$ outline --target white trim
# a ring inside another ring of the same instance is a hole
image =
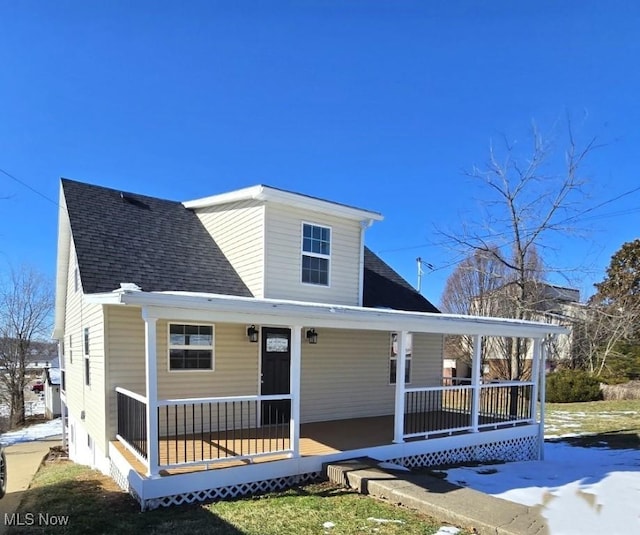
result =
[[[358,306],[363,307],[364,291],[364,277],[365,233],[366,229],[370,227],[373,223],[372,219],[360,221],[360,237],[359,254],[358,277]]]
[[[381,221],[384,217],[379,213],[370,211],[296,193],[277,189],[262,185],[255,186],[185,202],[182,203],[185,208],[194,209],[220,205],[249,200],[280,203],[306,210],[310,210],[356,220],[366,220]]]
[[[157,319],[154,317],[148,317],[144,308],[142,316],[145,323],[145,370],[146,392],[147,403],[146,404],[146,415],[147,457],[147,476],[152,477],[158,477],[159,454],[158,447],[158,422],[157,399]]]
[[[406,356],[408,331],[400,331],[397,335],[397,348],[396,371],[395,403],[394,418],[394,437],[393,442],[397,444],[404,442],[404,423],[405,401],[405,382]]]
[[[290,409],[290,447],[295,458],[300,456],[300,396],[301,374],[302,331],[304,327],[297,325],[290,327],[290,394],[291,398]]]
[[[72,238],[69,218],[66,206],[66,202],[62,186],[62,182],[60,180],[58,219],[57,257],[56,264],[56,288],[55,299],[53,339],[59,339],[64,336],[65,326],[66,301],[68,286],[70,253],[71,249]]]
[[[147,403],[147,398],[141,395],[121,387],[116,387],[115,390],[117,392],[128,396],[129,397],[138,401],[145,404]]]
[[[206,403],[224,403],[250,401],[276,401],[293,399],[292,398],[291,394],[275,394],[271,395],[238,396],[217,397],[197,398],[162,399],[157,401],[157,406],[173,406]]]
[[[548,338],[541,347],[541,357],[538,382],[539,388],[540,408],[539,421],[538,444],[539,451],[538,460],[544,460],[544,437],[545,415],[546,391],[546,359],[548,350],[548,346],[551,342],[553,338]]]
[[[330,304],[271,299],[262,299],[215,294],[183,292],[152,292],[119,290],[114,292],[87,295],[86,299],[88,303],[143,306],[158,318],[170,317],[174,321],[218,322],[271,325],[286,327],[303,319],[305,324],[320,328],[331,328],[382,331],[403,331],[443,334],[459,334],[532,338],[553,334],[566,334],[570,331],[565,327],[533,321],[434,313],[425,313]]]
[[[481,349],[482,337],[476,334],[473,338],[472,359],[472,375],[471,379],[472,397],[472,402],[471,411],[472,417],[471,428],[473,432],[478,432],[479,428],[480,389],[482,377]]]

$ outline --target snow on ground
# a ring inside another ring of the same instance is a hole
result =
[[[501,498],[528,506],[541,505],[543,515],[547,521],[551,535],[640,533],[640,450],[577,447],[561,442],[546,442],[545,447],[545,460],[455,468],[447,471],[447,481],[469,487]]]
[[[39,424],[32,425],[15,431],[11,431],[0,435],[0,443],[7,445],[11,445],[16,443],[33,441],[62,434],[62,421],[61,417],[56,419]]]

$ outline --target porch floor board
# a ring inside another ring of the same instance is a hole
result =
[[[309,423],[300,425],[300,456],[314,456],[387,445],[393,443],[393,416],[384,416]],[[236,454],[260,453],[272,450],[276,443],[273,437],[273,428],[264,427],[252,432],[219,433],[191,436],[185,438],[165,437],[160,439],[160,465],[166,465],[193,461],[198,454],[211,452],[215,455]],[[249,464],[248,460],[230,458],[226,460],[219,460],[207,465],[192,465],[161,470],[161,475],[165,476],[209,469],[218,469]],[[112,441],[114,445],[136,471],[143,477],[146,473],[146,467],[118,441]],[[254,458],[252,462],[257,463],[286,459],[289,455],[277,452],[270,455]],[[434,430],[448,411],[434,411],[429,414]],[[284,438],[279,438],[278,445],[279,449],[289,449],[288,424],[280,427],[285,429]],[[479,423],[490,423],[485,419],[481,418]]]

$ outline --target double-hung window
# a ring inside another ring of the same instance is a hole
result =
[[[169,326],[169,370],[214,370],[214,325],[176,324],[172,322]]]
[[[331,228],[307,223],[303,223],[302,228],[302,262],[301,279],[302,283],[329,286],[330,272],[331,238]]]
[[[398,354],[397,352],[399,343],[397,333],[392,333],[391,336],[389,384],[396,384],[397,368],[397,362]],[[406,341],[406,349],[405,356],[406,354],[405,367],[405,384],[411,383],[412,344],[412,334],[408,333]]]

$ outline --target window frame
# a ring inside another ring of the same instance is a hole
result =
[[[170,373],[215,372],[215,324],[211,323],[189,322],[167,321],[167,371]],[[211,327],[211,346],[181,345],[171,345],[171,325],[206,327]],[[211,359],[210,368],[171,368],[171,349],[194,350],[199,350],[208,349],[211,353]]]
[[[306,285],[314,287],[329,288],[331,287],[331,272],[333,241],[333,228],[329,225],[310,222],[311,221],[302,221],[300,228],[300,283]],[[305,251],[304,246],[305,237],[304,232],[305,226],[316,227],[321,229],[325,229],[329,231],[329,238],[328,242],[329,248],[329,254],[318,253],[311,251]],[[306,257],[322,259],[327,261],[327,284],[321,283],[307,282],[303,280],[303,275],[304,269],[303,264],[305,255]]]
[[[393,332],[390,333],[389,356],[389,369],[388,377],[389,385],[395,386],[397,383],[397,359],[398,355],[393,353],[394,336],[397,337],[399,333]],[[408,351],[406,354],[405,381],[404,385],[408,385],[412,384],[412,369],[413,333],[408,333],[408,342],[407,347]],[[392,367],[392,361],[396,362],[395,372],[393,382],[391,377]],[[406,379],[408,374],[408,380]]]

